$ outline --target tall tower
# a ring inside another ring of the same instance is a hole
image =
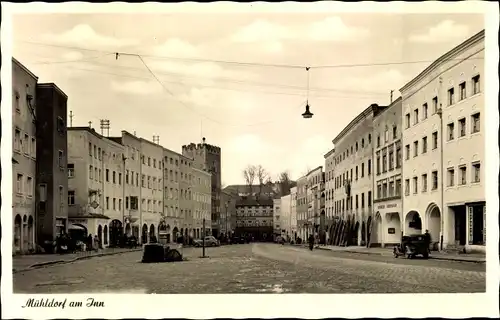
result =
[[[193,166],[198,169],[207,171],[211,173],[211,224],[212,234],[217,237],[220,231],[221,222],[220,218],[221,208],[220,202],[221,196],[221,148],[213,145],[207,144],[205,138],[203,138],[201,143],[196,144],[192,143],[182,146],[182,155],[193,159]]]

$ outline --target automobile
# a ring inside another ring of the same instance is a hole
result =
[[[401,243],[395,246],[393,252],[395,258],[398,258],[400,256],[405,256],[410,260],[418,255],[422,255],[425,259],[429,259],[429,245],[425,238],[425,236],[420,234],[414,234],[416,235],[403,236]]]
[[[213,247],[220,246],[220,241],[218,240],[213,236],[206,236],[204,240],[205,240],[205,247]],[[195,247],[199,247],[203,246],[203,239],[197,239],[193,241]]]
[[[244,237],[234,236],[231,239],[231,244],[245,244],[245,239]]]

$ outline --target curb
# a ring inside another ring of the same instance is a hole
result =
[[[13,269],[13,274],[16,273],[25,272],[27,271],[39,269],[47,266],[59,264],[65,264],[75,262],[81,260],[92,259],[90,258],[98,257],[114,255],[118,254],[134,252],[141,251],[142,249],[143,248],[139,249],[134,249],[126,251],[103,253],[85,256],[77,257],[73,259],[65,260],[57,260],[46,262],[33,264],[27,268],[21,269],[15,270],[17,269]]]
[[[429,256],[429,259],[447,261],[467,262],[470,263],[486,263],[486,261],[480,260],[474,260],[461,258],[445,257],[440,257],[432,256],[433,255]],[[347,250],[337,251],[324,248],[319,247],[316,249],[323,250],[334,252],[342,252],[359,254],[374,255],[383,256],[386,254],[375,252],[363,252],[351,250]],[[389,254],[386,255],[389,256]]]

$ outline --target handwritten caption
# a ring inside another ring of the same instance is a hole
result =
[[[87,298],[86,300],[70,301],[69,302],[67,298],[59,300],[54,298],[50,299],[37,299],[31,298],[26,301],[26,304],[21,308],[58,308],[65,309],[66,307],[73,308],[81,308],[85,307],[89,308],[100,307],[105,307],[104,301],[98,301],[93,298]]]

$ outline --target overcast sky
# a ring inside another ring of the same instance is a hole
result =
[[[13,18],[14,45],[13,55],[38,76],[40,82],[55,82],[69,97],[68,109],[74,113],[73,126],[82,126],[91,121],[97,130],[99,119],[110,119],[112,135],[119,135],[121,130],[136,131],[138,136],[152,140],[153,135],[159,135],[162,146],[180,152],[183,144],[200,142],[203,135],[209,143],[222,147],[222,180],[224,184],[245,183],[241,171],[249,164],[262,164],[275,178],[279,172],[287,169],[296,180],[310,168],[325,164],[323,155],[333,147],[331,140],[359,113],[372,103],[388,104],[391,90],[395,90],[394,98],[398,96],[397,90],[445,52],[484,28],[482,15],[321,14],[174,14],[156,15],[93,14],[89,15],[63,14],[18,15]],[[307,121],[301,117],[307,97],[307,73],[301,66],[310,66],[309,103],[315,116]],[[335,68],[314,68],[314,66],[370,64],[412,61],[430,61],[421,63]],[[160,85],[137,56],[122,55],[117,59],[108,52],[138,53],[164,86]],[[254,64],[278,64],[292,67],[273,67]],[[250,65],[226,63],[222,61],[246,62]],[[47,46],[28,42],[56,45]]]

